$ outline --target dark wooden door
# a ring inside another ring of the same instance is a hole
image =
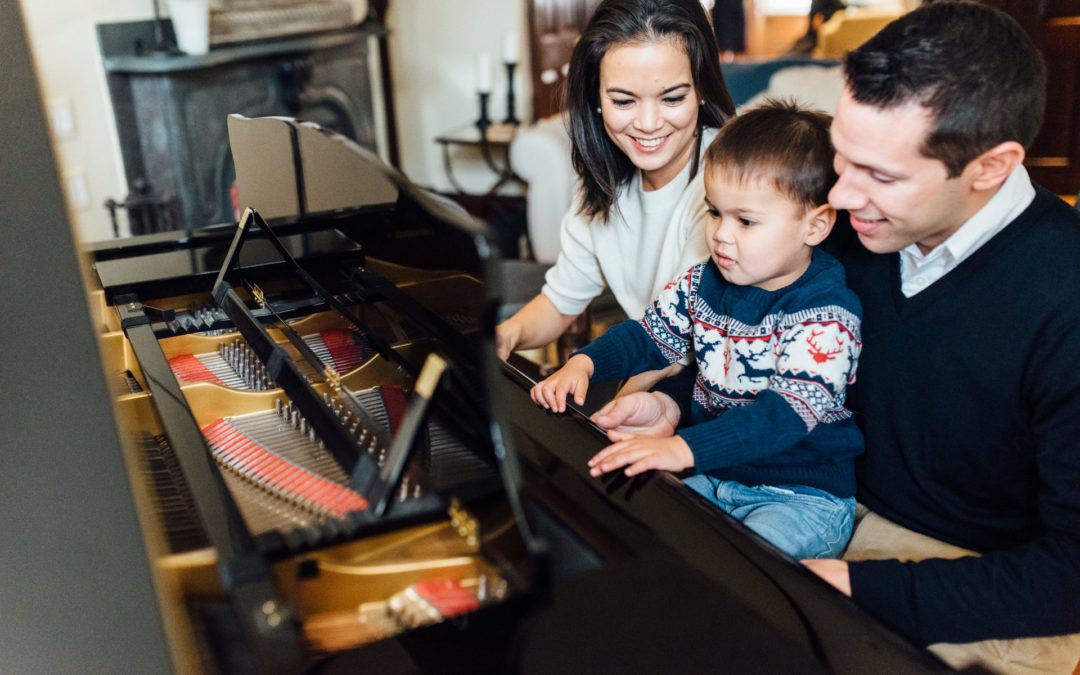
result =
[[[1025,28],[1043,55],[1047,64],[1048,90],[1046,112],[1042,129],[1030,150],[1026,162],[1033,179],[1054,192],[1064,195],[1080,193],[1080,0],[983,0],[984,4],[996,7],[1015,17]]]
[[[560,93],[566,74],[571,54],[581,32],[600,0],[529,0],[528,5],[530,56],[532,66],[533,104],[533,120],[547,117],[561,109]]]

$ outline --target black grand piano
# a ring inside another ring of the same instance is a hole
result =
[[[162,234],[111,242],[88,250],[93,352],[82,333],[69,339],[90,371],[88,393],[106,392],[108,401],[92,401],[84,419],[55,419],[56,429],[78,424],[108,441],[56,468],[51,435],[4,452],[15,479],[4,493],[49,506],[14,525],[18,505],[3,501],[4,526],[22,543],[4,553],[0,588],[0,668],[105,672],[122,653],[133,672],[277,673],[402,672],[943,672],[947,667],[882,626],[837,592],[666,475],[590,478],[584,462],[606,443],[602,434],[577,410],[554,416],[532,405],[526,391],[536,371],[526,360],[498,361],[491,336],[508,275],[487,228],[332,132],[293,119],[233,119],[230,131],[245,212],[238,225],[203,230],[188,238]],[[21,456],[28,465],[52,467],[59,495],[20,479]],[[29,538],[54,517],[63,514],[40,558],[23,556]],[[103,495],[114,510],[102,514]]]

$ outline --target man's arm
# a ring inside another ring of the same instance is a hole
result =
[[[944,642],[962,643],[990,639],[1006,639],[1045,636],[1080,632],[1079,578],[1080,545],[1075,538],[1047,535],[1029,544],[979,557],[970,557],[951,560],[932,559],[916,563],[885,560],[846,563],[850,576],[851,595],[856,602],[901,633],[922,645]]]
[[[1029,452],[1032,466],[1031,476],[1007,476],[1003,480],[1030,481],[1030,508],[1038,515],[1039,525],[1026,528],[1026,541],[976,557],[903,562],[892,560],[850,562],[848,566],[853,599],[877,617],[920,644],[1048,636],[1080,632],[1080,401],[1080,380],[1074,366],[1080,362],[1080,316],[1073,320],[1043,325],[1036,351],[1028,355],[1031,374],[1022,396],[1029,406],[1030,439],[1008,440],[1016,452]],[[1070,312],[1076,317],[1080,297],[1065,298],[1058,318]]]

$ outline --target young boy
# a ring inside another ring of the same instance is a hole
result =
[[[652,469],[696,471],[685,483],[788,554],[798,559],[839,556],[850,537],[855,509],[853,458],[863,450],[862,437],[843,401],[861,348],[859,300],[846,288],[843,270],[835,259],[814,247],[828,236],[836,217],[826,198],[835,178],[828,115],[804,110],[787,103],[771,101],[728,122],[706,152],[704,176],[709,217],[705,233],[711,257],[670,282],[640,320],[620,323],[568,360],[564,367],[532,389],[532,399],[542,406],[562,413],[569,393],[581,405],[590,379],[619,379],[674,363],[693,350],[698,366],[689,425],[667,438],[633,436],[607,447],[588,462],[594,476],[621,468],[630,476]]]

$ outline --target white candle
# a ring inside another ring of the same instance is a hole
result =
[[[485,52],[480,52],[476,58],[476,83],[477,91],[481,93],[490,93],[492,89],[492,78],[491,57],[489,53]]]
[[[515,64],[519,62],[519,55],[518,34],[512,30],[505,35],[503,61],[504,63]]]

